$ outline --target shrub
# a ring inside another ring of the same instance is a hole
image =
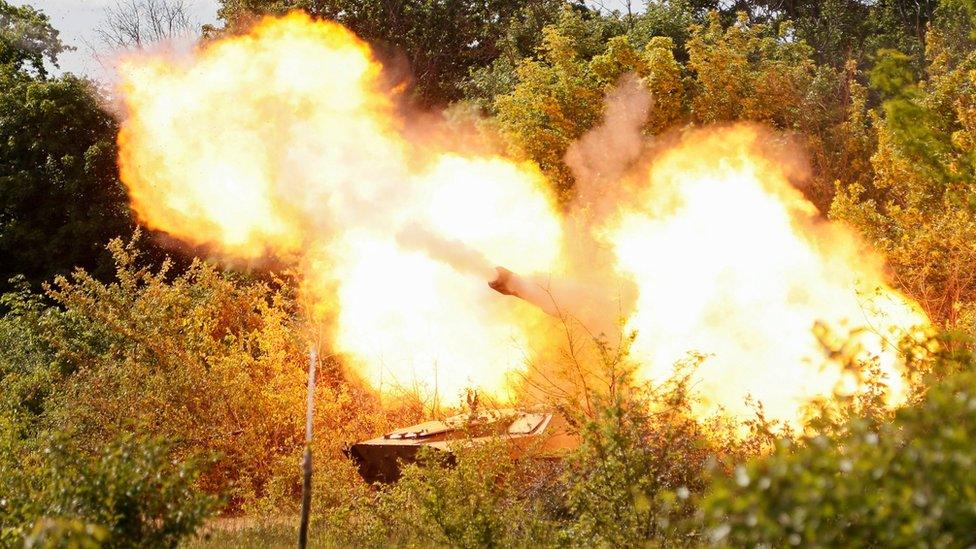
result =
[[[201,468],[199,461],[174,462],[169,458],[170,446],[154,438],[124,437],[90,453],[63,441],[54,441],[36,451],[25,448],[14,454],[8,446],[3,454],[4,464],[0,482],[6,490],[0,509],[0,520],[4,525],[0,540],[8,544],[27,536],[28,543],[44,546],[55,546],[65,543],[104,543],[109,547],[130,546],[175,547],[180,540],[194,533],[217,506],[215,498],[200,493],[195,487]],[[21,458],[17,470],[11,458]]]
[[[976,453],[976,373],[957,374],[929,390],[922,403],[898,411],[893,421],[881,422],[854,419],[839,437],[819,436],[795,442],[781,440],[772,455],[738,466],[731,476],[717,481],[700,505],[711,542],[726,546],[763,545],[801,545],[959,546],[973,544],[976,527],[976,488],[971,473]]]
[[[508,547],[553,546],[559,535],[556,523],[539,496],[550,491],[538,489],[535,483],[540,477],[553,481],[560,480],[559,471],[553,472],[551,462],[531,459],[517,460],[511,457],[505,441],[497,440],[492,443],[466,448],[461,440],[449,455],[437,450],[422,449],[416,463],[405,466],[400,480],[395,484],[376,488],[376,493],[352,500],[350,505],[332,508],[325,513],[324,525],[339,545],[370,546],[387,546],[391,544],[413,546]]]
[[[702,492],[709,465],[718,449],[702,424],[691,415],[687,378],[677,378],[666,386],[648,394],[637,393],[628,397],[620,392],[598,404],[596,416],[584,424],[582,435],[583,444],[569,461],[568,505],[573,517],[573,537],[586,545],[633,546],[652,540],[663,542],[682,536],[678,529],[680,518],[693,512],[688,500],[690,494]]]
[[[127,432],[149,432],[171,442],[173,457],[182,458],[204,448],[218,456],[201,475],[200,486],[210,493],[229,493],[234,506],[261,494],[271,473],[273,459],[300,446],[304,401],[306,344],[302,332],[295,328],[294,302],[287,285],[254,280],[219,270],[197,259],[183,273],[171,274],[168,261],[156,269],[143,264],[135,240],[127,245],[115,239],[109,246],[116,262],[116,281],[107,284],[78,269],[70,279],[59,277],[47,290],[47,297],[55,301],[58,308],[27,311],[21,318],[43,354],[54,383],[32,423],[36,430],[65,434],[76,440],[112,441]]]

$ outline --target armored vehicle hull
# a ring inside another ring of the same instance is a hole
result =
[[[401,476],[400,467],[402,463],[414,461],[420,449],[426,447],[451,455],[456,448],[489,443],[494,440],[503,443],[513,457],[524,457],[536,459],[558,459],[579,445],[579,439],[571,431],[566,421],[561,415],[552,413],[537,413],[512,410],[494,410],[473,415],[459,415],[442,420],[430,421],[398,429],[379,437],[354,444],[346,452],[357,463],[361,476],[368,482],[393,482]]]

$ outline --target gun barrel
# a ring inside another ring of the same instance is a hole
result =
[[[497,275],[495,279],[489,283],[489,287],[498,292],[504,295],[511,295],[516,297],[520,297],[517,291],[517,286],[516,282],[520,282],[518,275],[503,267],[496,267]]]
[[[515,297],[532,304],[551,316],[559,317],[560,315],[553,297],[548,291],[538,284],[524,278],[504,267],[496,268],[497,277],[489,283],[489,287],[501,294]]]

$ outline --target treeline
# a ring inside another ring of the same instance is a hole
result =
[[[488,545],[793,544],[972,544],[976,539],[976,482],[969,473],[976,450],[971,337],[976,329],[976,101],[972,5],[959,1],[701,1],[653,3],[638,11],[612,12],[555,0],[442,1],[222,0],[218,27],[203,29],[205,40],[244,30],[255,17],[298,9],[339,20],[373,43],[419,106],[478,113],[515,156],[536,161],[565,200],[571,199],[575,184],[564,158],[570,144],[601,121],[605,96],[625,74],[636,73],[655,99],[643,131],[652,138],[693,125],[750,121],[772,126],[807,149],[812,172],[804,191],[825,215],[850,223],[887,256],[894,284],[920,302],[943,333],[934,341],[905,347],[912,368],[927,376],[907,407],[892,417],[869,387],[838,405],[812,405],[810,432],[793,440],[779,439],[759,413],[741,440],[691,418],[689,390],[679,377],[666,387],[636,387],[619,367],[620,391],[593,395],[599,413],[575,418],[586,443],[569,461],[545,470],[489,450],[462,453],[455,468],[412,467],[397,486],[370,491],[339,452],[343,443],[422,418],[421,404],[405,401],[392,408],[344,377],[339,364],[327,364],[317,398],[316,536],[322,544]],[[117,127],[97,82],[51,70],[65,47],[43,12],[0,2],[0,312],[0,544],[70,542],[175,546],[217,513],[259,516],[292,512],[297,504],[296,466],[302,447],[306,335],[290,280],[269,274],[224,271],[151,238],[131,238],[136,228],[115,164]],[[274,538],[244,538],[227,543],[271,543]]]

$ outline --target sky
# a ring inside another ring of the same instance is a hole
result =
[[[50,17],[53,26],[60,31],[60,37],[65,44],[75,47],[75,51],[63,53],[60,57],[60,71],[86,75],[95,78],[104,77],[105,70],[97,60],[96,51],[104,55],[105,51],[99,41],[95,30],[104,22],[106,8],[115,5],[117,0],[7,0],[14,5],[28,4],[42,11]],[[216,22],[217,0],[186,0],[196,27]]]

